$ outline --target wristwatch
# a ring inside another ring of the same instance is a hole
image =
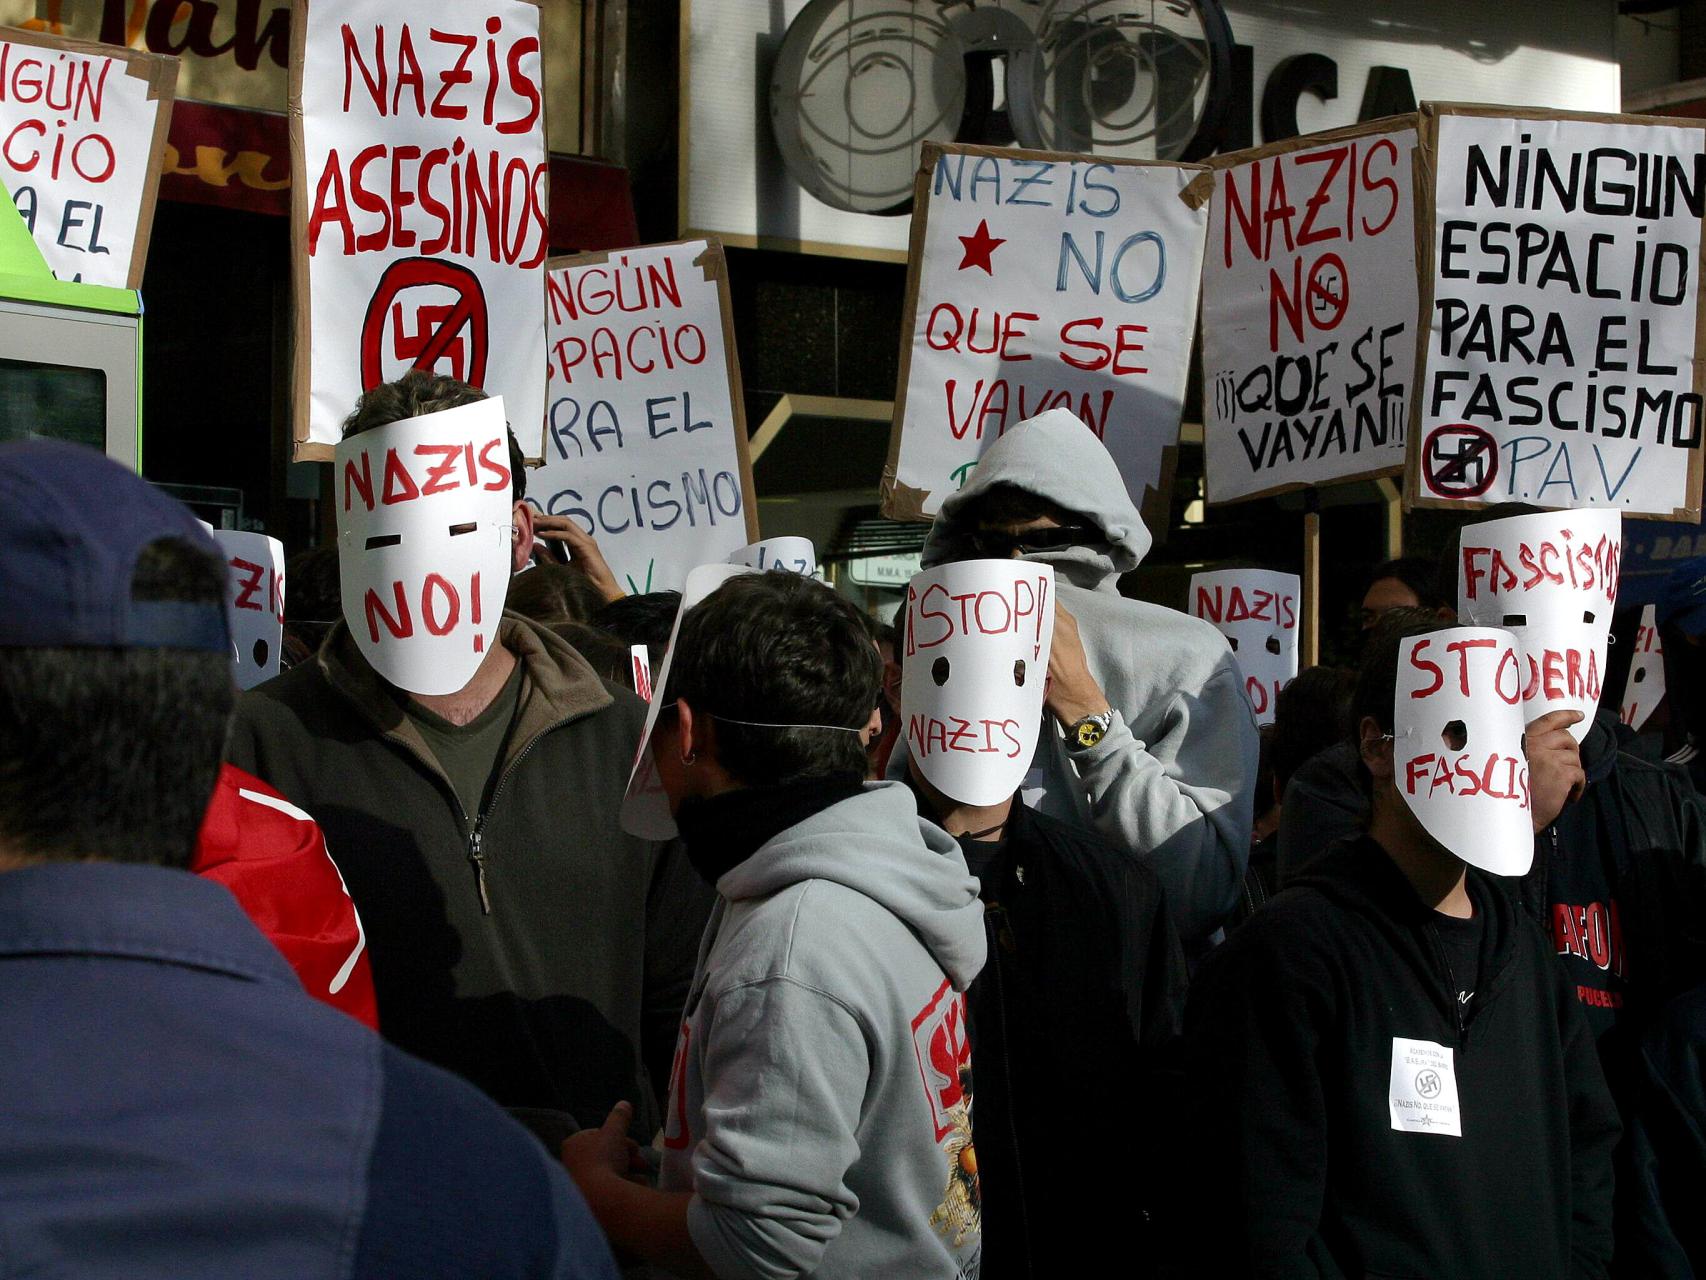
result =
[[[1103,713],[1087,715],[1073,723],[1066,731],[1068,751],[1083,751],[1094,747],[1103,739],[1111,727],[1113,714],[1111,709]]]

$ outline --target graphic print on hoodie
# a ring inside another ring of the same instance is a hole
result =
[[[971,1063],[963,994],[986,958],[982,906],[956,841],[917,816],[913,795],[899,784],[878,783],[795,824],[721,875],[678,1045],[665,1128],[660,1188],[695,1192],[687,1219],[694,1243],[714,1271],[723,1276],[811,1275],[831,1279],[884,1275],[975,1280],[981,1261],[981,1228],[971,1134]]]

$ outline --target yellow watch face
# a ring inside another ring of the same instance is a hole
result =
[[[1099,743],[1105,735],[1106,730],[1102,724],[1094,720],[1086,720],[1075,726],[1075,734],[1077,745],[1081,748],[1087,749]]]

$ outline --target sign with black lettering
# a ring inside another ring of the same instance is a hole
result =
[[[1207,501],[1236,501],[1308,486],[1398,473],[1402,468],[1415,354],[1417,301],[1413,198],[1414,116],[1404,116],[1219,157],[1195,186],[1212,192],[1203,284],[1202,365]]]
[[[1418,166],[1422,312],[1405,497],[1412,507],[1482,506],[1514,501],[1547,508],[1608,507],[1629,515],[1698,523],[1701,514],[1703,401],[1706,379],[1700,311],[1702,226],[1706,215],[1706,124],[1697,121],[1425,103]]]

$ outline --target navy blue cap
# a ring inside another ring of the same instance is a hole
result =
[[[159,538],[179,538],[217,558],[219,549],[189,509],[120,465],[87,447],[34,438],[0,445],[0,647],[103,647],[189,649],[231,653],[225,604],[131,600],[132,579],[141,551]]]
[[[1660,591],[1656,609],[1656,622],[1662,627],[1675,623],[1686,635],[1697,636],[1706,631],[1706,557],[1698,557],[1682,562],[1668,575]]]

